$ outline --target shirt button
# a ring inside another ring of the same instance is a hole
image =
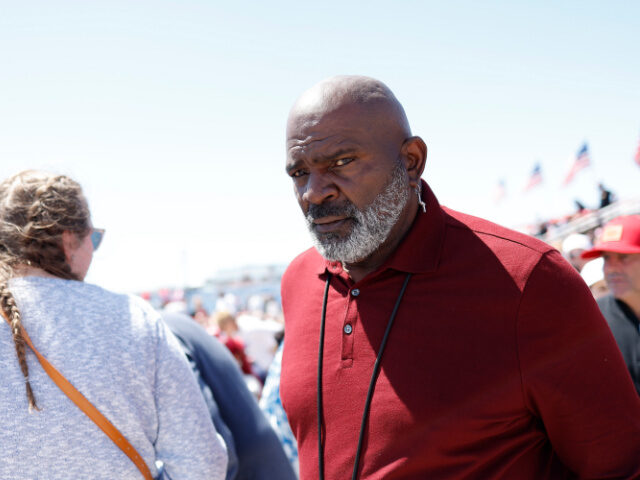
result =
[[[352,333],[353,329],[351,324],[346,324],[343,329],[344,333],[348,335]]]
[[[352,296],[356,297],[360,294],[360,290],[356,288],[357,289],[353,289],[351,293],[352,295]]]

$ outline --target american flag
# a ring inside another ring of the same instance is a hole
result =
[[[541,165],[539,163],[535,164],[535,165],[527,183],[523,191],[528,191],[541,183],[542,181]]]
[[[577,173],[590,165],[590,159],[587,142],[586,141],[578,151],[571,167],[564,181],[564,185],[569,184]]]

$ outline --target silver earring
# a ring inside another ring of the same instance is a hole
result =
[[[421,191],[420,186],[416,186],[415,189],[415,190],[417,197],[419,207],[421,208],[424,213],[426,213],[426,205],[424,201],[422,201],[421,196]]]

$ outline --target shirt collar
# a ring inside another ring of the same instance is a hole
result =
[[[426,213],[419,209],[415,219],[407,234],[398,247],[378,270],[393,269],[409,273],[424,273],[436,271],[440,257],[444,238],[445,226],[444,213],[436,197],[426,182],[421,179],[422,189],[421,196],[426,205]],[[326,260],[314,248],[315,258],[315,265],[313,269],[318,275],[323,275],[327,271],[335,275],[342,273],[343,269],[340,262]],[[415,201],[411,196],[409,201]]]

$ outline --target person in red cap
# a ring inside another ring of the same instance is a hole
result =
[[[640,230],[640,215],[629,215],[615,218],[605,225],[599,240],[593,248],[582,253],[584,259],[603,257],[605,279],[611,293],[597,302],[614,335],[638,392],[640,395]]]

